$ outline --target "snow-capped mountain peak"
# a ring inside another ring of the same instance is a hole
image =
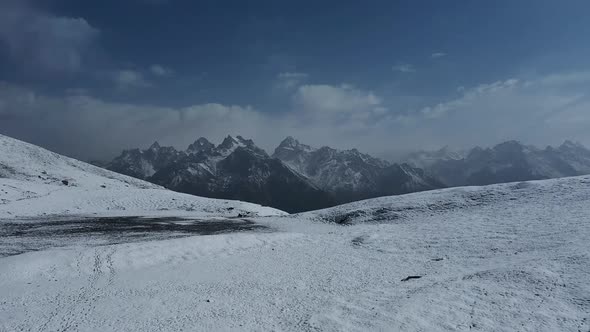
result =
[[[291,136],[288,136],[281,142],[275,151],[276,154],[278,149],[279,150],[287,150],[304,151],[309,152],[315,150],[308,145],[302,144],[298,141],[298,140]]]
[[[402,168],[398,165],[392,165],[385,161],[360,152],[356,149],[346,150],[339,150],[326,146],[316,149],[301,143],[293,137],[286,137],[275,150],[273,157],[281,160],[294,170],[307,178],[318,187],[333,194],[338,201],[347,201],[375,196],[430,189],[439,187],[439,183],[427,177],[423,173],[409,166]],[[416,178],[423,178],[418,182]]]
[[[202,137],[198,139],[193,143],[189,145],[186,151],[187,153],[192,154],[198,153],[204,151],[209,151],[213,149],[215,147],[213,143],[209,142],[206,138]]]
[[[215,151],[222,156],[227,156],[234,152],[236,149],[241,148],[248,150],[256,154],[263,156],[268,156],[264,150],[255,145],[252,139],[247,139],[239,135],[234,138],[229,134],[223,141],[223,142],[216,147]]]
[[[109,164],[109,169],[156,183],[171,189],[201,196],[233,198],[281,207],[289,211],[301,211],[307,208],[325,207],[333,203],[329,195],[289,168],[279,160],[271,158],[264,150],[255,145],[255,141],[239,136],[228,136],[216,147],[206,139],[201,138],[191,144],[186,151],[177,151],[171,147],[161,147],[157,150],[127,150]],[[282,192],[288,190],[288,195]]]
[[[236,147],[240,145],[240,142],[230,135],[228,135],[222,142],[222,143],[217,146],[216,149],[219,150],[229,150]]]
[[[160,144],[156,141],[149,147],[149,150],[156,151],[160,149],[161,148]]]
[[[567,140],[559,146],[558,149],[563,150],[570,150],[585,149],[585,148],[581,143],[577,142],[573,142],[569,140]]]

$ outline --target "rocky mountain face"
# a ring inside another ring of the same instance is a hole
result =
[[[465,152],[456,152],[446,148],[432,152],[417,152],[409,156],[406,163],[390,163],[355,150],[338,150],[328,147],[315,148],[301,143],[293,137],[288,137],[280,143],[271,157],[247,138],[227,136],[218,146],[201,137],[182,152],[172,147],[162,147],[156,142],[146,150],[134,149],[125,151],[106,167],[111,170],[155,183],[176,191],[207,197],[241,200],[271,206],[289,212],[297,212],[323,208],[342,203],[369,198],[422,191],[450,186],[477,185],[541,179],[590,174],[590,151],[581,145],[567,141],[559,147],[540,149],[513,141],[508,141],[490,148],[477,147]]]
[[[123,151],[121,155],[115,158],[112,162],[107,165],[107,169],[120,173],[142,179],[147,179],[153,175],[159,170],[169,165],[187,157],[186,153],[182,151],[178,151],[172,147],[161,147],[158,142],[155,142],[146,150],[135,149]]]
[[[355,149],[342,151],[326,147],[316,149],[300,143],[292,137],[286,138],[277,148],[272,157],[255,145],[253,141],[239,136],[227,136],[218,147],[204,138],[199,138],[184,151],[179,151],[171,147],[162,147],[156,142],[147,150],[134,149],[125,151],[106,167],[111,170],[159,184],[173,190],[205,197],[235,199],[267,205],[289,212],[297,212],[322,208],[337,204],[361,199],[420,191],[444,187],[441,182],[427,175],[421,170],[406,164],[392,164],[359,152]]]
[[[162,147],[155,142],[148,150],[133,149],[125,151],[108,165],[109,169],[124,174],[147,180],[173,190],[205,197],[234,199],[268,205],[289,212],[296,212],[330,206],[335,203],[331,196],[288,167],[279,160],[272,158],[263,150],[257,147],[252,140],[245,139],[240,136],[235,137],[227,136],[222,143],[216,146],[204,138],[200,138],[188,147],[186,151],[178,151],[172,147]]]
[[[422,170],[406,164],[391,164],[387,162],[362,153],[355,149],[349,150],[337,150],[329,147],[313,148],[298,141],[292,137],[286,137],[275,150],[273,157],[278,159],[303,176],[318,187],[330,193],[340,203],[374,197],[407,193],[439,188],[444,186],[441,182],[432,177],[425,174]]]
[[[429,154],[425,152],[421,153],[420,157],[410,161],[417,165],[422,165],[427,173],[439,179],[447,186],[482,185],[497,183],[543,179],[590,174],[590,151],[580,144],[567,141],[557,148],[549,147],[541,149],[531,146],[524,145],[516,141],[508,141],[486,149],[478,147],[472,149],[461,158],[456,154],[451,157],[447,154],[437,152]]]

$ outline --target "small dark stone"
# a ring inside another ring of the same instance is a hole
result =
[[[63,182],[61,183],[67,186],[69,185],[69,181],[65,180],[60,181]]]
[[[45,175],[48,173],[45,171],[40,172]]]
[[[441,261],[444,259],[442,258],[436,258],[432,259],[432,261]]]
[[[106,188],[106,185],[102,185],[99,187],[103,188]]]
[[[206,301],[207,303],[211,302],[208,298]]]
[[[402,282],[411,280],[412,279],[419,279],[423,277],[421,276],[409,276],[401,280]]]

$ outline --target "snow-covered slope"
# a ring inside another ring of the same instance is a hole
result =
[[[406,222],[417,218],[432,217],[438,218],[447,213],[451,214],[464,211],[471,212],[483,209],[507,209],[511,211],[519,205],[530,209],[535,213],[541,213],[549,209],[556,209],[560,204],[564,206],[575,203],[582,203],[590,198],[590,176],[583,176],[557,179],[517,182],[480,186],[457,187],[403,195],[382,197],[354,202],[330,208],[289,216],[296,219],[307,219],[324,222],[349,225],[370,223],[374,224]]]
[[[268,226],[268,230],[126,243],[103,241],[62,241],[57,247],[0,259],[0,330],[66,331],[178,331],[182,330],[297,331],[588,331],[590,327],[590,208],[590,176],[476,187],[457,188],[368,200],[304,214],[253,219],[259,224]],[[0,241],[26,241],[17,235]]]
[[[257,223],[272,227],[269,231],[236,233],[141,242],[92,245],[63,243],[65,247],[0,258],[0,330],[163,331],[195,330],[290,331],[588,331],[590,327],[590,208],[590,176],[477,187],[458,188],[368,200],[319,211],[281,217],[256,218]]]
[[[54,153],[34,145],[0,135],[0,218],[10,218],[45,215],[82,214],[135,215],[167,214],[231,216],[241,213],[282,214],[277,210],[257,205],[235,201],[223,201],[175,193],[153,184],[113,172],[70,158]]]

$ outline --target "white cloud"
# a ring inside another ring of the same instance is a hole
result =
[[[462,107],[469,106],[473,102],[483,97],[493,96],[497,93],[504,93],[509,89],[514,87],[520,82],[516,79],[509,79],[505,81],[499,81],[489,84],[483,84],[471,89],[466,90],[463,86],[456,90],[463,93],[462,97],[451,101],[440,103],[434,106],[429,106],[422,109],[421,112],[426,118],[437,118],[445,115],[446,113]]]
[[[411,73],[416,71],[413,65],[409,64],[397,64],[393,66],[392,65],[392,70],[397,72],[406,73]]]
[[[227,133],[248,135],[260,131],[264,132],[264,128],[275,128],[271,119],[248,107],[230,106],[212,103],[180,108],[170,108],[145,105],[109,102],[87,95],[67,95],[63,97],[51,97],[39,95],[28,89],[8,84],[0,84],[0,132],[46,146],[57,151],[84,158],[93,158],[111,156],[125,148],[144,146],[154,140],[160,140],[165,144],[171,144],[183,148],[200,136],[205,136],[215,140],[221,140]]]
[[[565,139],[572,139],[589,142],[590,136],[586,131],[590,126],[590,95],[584,87],[590,82],[590,76],[564,73],[540,77],[533,80],[510,79],[459,90],[462,95],[458,98],[424,108],[413,115],[413,121],[426,131],[449,144],[468,146],[475,144],[490,145],[507,139],[516,139],[535,144],[556,144]]]
[[[152,86],[152,85],[149,81],[145,79],[144,75],[140,72],[135,70],[131,70],[125,69],[127,70],[121,70],[114,73],[114,78],[117,88],[124,90],[132,88],[144,88]]]
[[[299,79],[305,79],[309,77],[310,76],[306,73],[296,72],[283,72],[278,74],[278,78],[283,79],[294,79],[292,78]]]
[[[7,0],[0,3],[0,41],[8,47],[9,55],[17,63],[33,67],[28,69],[35,69],[53,72],[76,72],[82,70],[87,56],[94,50],[99,31],[82,18],[60,17],[41,12],[27,6],[25,1],[15,1]]]
[[[444,57],[447,56],[447,53],[441,52],[436,52],[431,54],[431,58],[435,59],[438,58]]]
[[[551,74],[540,78],[538,80],[534,80],[527,82],[529,85],[533,84],[537,84],[549,86],[565,86],[569,87],[573,85],[585,84],[590,83],[590,71],[578,71],[576,72],[572,72]]]
[[[343,84],[339,86],[325,85],[306,85],[300,86],[294,96],[294,101],[297,107],[308,112],[323,112],[340,113],[359,112],[371,110],[381,105],[381,99],[372,92],[357,89],[349,85]]]
[[[300,72],[282,72],[277,75],[277,81],[276,86],[282,89],[289,90],[297,87],[304,82],[309,78],[309,74]]]
[[[173,74],[173,70],[169,68],[163,66],[161,65],[155,64],[149,67],[150,71],[153,75],[164,77],[166,76],[170,76]]]
[[[304,86],[295,93],[298,97],[293,99],[294,106],[290,111],[281,113],[268,113],[245,106],[236,106],[211,103],[178,108],[158,107],[147,105],[108,102],[85,94],[83,90],[60,97],[51,97],[39,95],[28,89],[6,84],[0,86],[0,132],[47,146],[57,151],[84,158],[111,156],[124,148],[150,145],[153,140],[183,148],[200,136],[204,136],[219,142],[226,134],[239,134],[252,138],[265,149],[272,151],[284,136],[293,135],[312,143],[327,144],[341,148],[359,147],[358,140],[365,134],[376,119],[385,115],[387,110],[375,94],[346,85],[336,86]]]
[[[328,145],[340,148],[356,148],[373,154],[421,148],[435,148],[447,145],[462,147],[494,144],[507,139],[517,139],[534,144],[555,144],[567,138],[590,144],[590,95],[586,88],[588,82],[578,74],[561,73],[525,80],[509,79],[462,89],[456,98],[413,110],[401,108],[393,97],[386,100],[373,92],[345,84],[337,85],[301,85],[293,93],[290,108],[279,112],[266,112],[246,106],[236,106],[211,103],[178,108],[110,102],[89,96],[83,89],[60,97],[49,97],[24,88],[5,83],[0,85],[0,132],[47,146],[57,151],[87,158],[111,156],[124,148],[148,146],[154,139],[183,149],[201,135],[219,142],[226,134],[240,134],[254,139],[256,143],[270,152],[284,136],[292,135],[312,145]]]

